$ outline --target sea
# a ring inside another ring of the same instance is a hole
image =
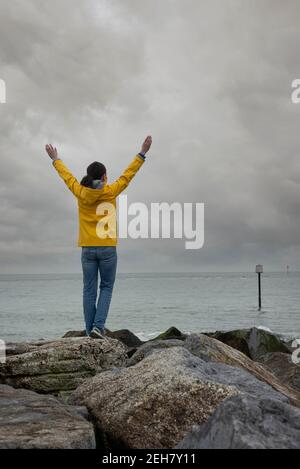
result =
[[[184,332],[210,332],[218,330],[230,330],[255,326],[267,329],[288,338],[300,338],[300,272],[265,273],[262,277],[262,310],[258,311],[258,294],[257,275],[253,273],[122,273],[118,274],[106,326],[109,330],[129,329],[144,341],[173,326]],[[82,306],[82,274],[8,275],[0,274],[0,339],[9,342],[58,338],[70,330],[80,330],[84,329]]]

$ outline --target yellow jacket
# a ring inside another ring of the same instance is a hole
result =
[[[110,185],[105,183],[101,189],[88,188],[80,184],[70,171],[60,159],[55,160],[53,164],[55,168],[60,176],[77,199],[78,203],[79,225],[79,233],[78,246],[117,246],[116,202],[116,198],[128,185],[137,172],[144,163],[144,158],[137,154],[131,163],[117,180]]]

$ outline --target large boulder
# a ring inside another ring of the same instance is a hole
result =
[[[250,358],[254,360],[258,360],[262,356],[267,353],[273,352],[290,353],[290,348],[286,342],[278,336],[264,329],[253,327],[254,328],[222,332],[217,332],[210,334],[206,334],[242,352]]]
[[[207,422],[203,425],[194,427],[175,448],[180,449],[299,449],[300,439],[300,410],[287,404],[277,400],[267,399],[254,399],[244,395],[239,395],[225,400],[217,409]]]
[[[6,385],[0,385],[0,449],[94,449],[96,445],[93,425],[84,418],[81,414],[81,410],[76,408],[62,403],[52,396],[44,396],[28,390],[20,389],[15,389]]]
[[[292,356],[285,353],[276,352],[274,353],[269,353],[265,355],[260,358],[260,363],[267,367],[282,383],[284,383],[290,387],[300,391],[300,365],[292,363]]]
[[[158,340],[145,342],[142,346],[141,345],[129,359],[127,362],[127,366],[132,366],[145,358],[155,350],[164,349],[181,346],[181,348],[184,344],[183,340],[173,339],[167,340]]]
[[[253,361],[242,353],[235,349],[215,339],[202,334],[190,334],[183,345],[190,351],[190,352],[204,360],[212,362],[222,363],[243,369],[251,373],[258,379],[268,384],[273,388],[287,397],[290,401],[292,403],[300,407],[300,392],[291,388],[285,384],[285,382],[278,379],[275,375],[260,364]]]
[[[105,434],[112,447],[143,448],[173,448],[195,423],[204,423],[222,401],[226,398],[240,392],[248,394],[255,398],[257,395],[286,402],[287,398],[243,370],[218,363],[209,363],[195,356],[182,346],[174,346],[170,348],[154,350],[143,359],[133,366],[101,373],[83,383],[71,396],[69,402],[78,405],[86,405],[100,431]]]
[[[7,356],[6,363],[0,365],[0,383],[7,384],[17,388],[24,388],[33,390],[40,393],[52,394],[63,396],[73,390],[78,386],[86,379],[104,370],[124,365],[126,361],[126,348],[122,343],[114,339],[101,340],[86,338],[68,338],[51,341],[43,342],[32,344],[28,344],[28,351],[18,354],[11,354]]]

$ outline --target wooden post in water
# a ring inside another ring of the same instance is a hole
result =
[[[258,275],[258,310],[261,311],[261,303],[262,305],[261,296],[261,275],[263,272],[263,265],[259,264],[257,265],[256,266],[256,272]]]

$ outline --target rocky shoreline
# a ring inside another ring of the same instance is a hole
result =
[[[0,365],[0,448],[97,448],[108,450],[123,448],[192,448],[300,448],[300,365],[293,364],[291,358],[291,344],[264,330],[256,328],[226,332],[184,334],[173,327],[145,343],[128,330],[108,331],[106,341],[87,338],[83,331],[70,331],[57,340],[7,344],[7,362]]]

